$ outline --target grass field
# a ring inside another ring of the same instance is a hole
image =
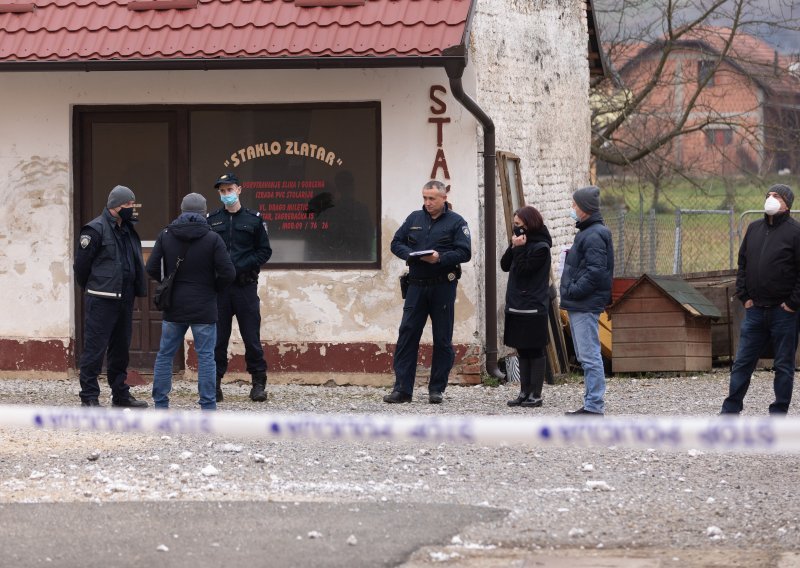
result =
[[[726,180],[718,178],[708,178],[699,182],[700,188],[685,181],[672,183],[663,188],[659,202],[659,213],[674,212],[675,208],[688,209],[727,209],[726,190]],[[617,183],[609,177],[608,179],[600,180],[603,202],[616,208],[623,205],[630,211],[638,211],[640,207],[640,192],[646,212],[652,207],[653,189],[651,184],[625,183]],[[776,176],[759,183],[743,178],[729,182],[734,200],[734,209],[738,213],[751,209],[762,209],[767,188],[774,183],[785,183],[791,186],[796,186],[796,179]]]

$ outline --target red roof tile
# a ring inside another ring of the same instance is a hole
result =
[[[114,0],[35,0],[36,11],[20,13],[0,13],[0,63],[62,61],[85,62],[111,61],[208,60],[224,58],[358,57],[433,57],[447,55],[447,50],[464,45],[473,0],[367,0],[363,6],[299,7],[291,0],[199,0],[197,8],[135,11],[128,8],[127,2]]]

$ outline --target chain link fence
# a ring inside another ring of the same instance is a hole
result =
[[[679,274],[736,269],[738,247],[749,223],[763,216],[763,210],[749,210],[737,215],[734,210],[694,209],[676,209],[674,215],[656,214],[655,210],[640,213],[620,210],[603,212],[604,219],[614,238],[615,256],[615,276],[638,276],[646,272],[653,274]]]
[[[764,217],[763,203],[769,187],[775,183],[788,183],[792,188],[800,181],[800,177],[782,175],[758,179],[747,176],[731,177],[714,176],[690,181],[679,179],[662,180],[657,187],[638,178],[606,176],[601,182],[601,210],[606,224],[613,234],[615,251],[615,277],[637,277],[644,273],[667,275],[712,272],[736,269],[740,244],[749,224]],[[793,216],[799,218],[800,211],[792,210]]]

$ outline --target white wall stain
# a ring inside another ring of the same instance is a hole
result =
[[[303,342],[297,343],[288,343],[279,342],[277,345],[278,351],[280,356],[283,356],[289,353],[296,352],[303,354],[307,353],[309,351],[309,347],[307,343]]]
[[[0,150],[0,168],[7,176],[0,184],[0,225],[4,229],[0,237],[0,271],[4,278],[0,294],[5,316],[0,320],[0,337],[28,337],[32,339],[56,338],[69,341],[72,298],[71,281],[62,276],[54,278],[51,268],[53,264],[65,265],[65,259],[70,259],[69,234],[72,216],[69,197],[69,168],[66,160],[34,153],[25,159],[15,155],[16,144],[7,153]]]

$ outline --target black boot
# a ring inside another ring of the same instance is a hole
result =
[[[530,396],[530,372],[531,360],[527,358],[519,357],[520,385],[520,393],[515,399],[507,401],[507,406],[520,406],[522,402]]]
[[[252,401],[259,402],[263,402],[267,400],[266,386],[267,378],[265,373],[261,373],[252,375],[252,386],[249,397]]]
[[[529,383],[530,387],[530,395],[520,403],[522,407],[542,407],[542,390],[546,372],[546,357],[544,356],[532,360],[530,367]]]
[[[222,389],[221,388],[222,376],[217,376],[216,381],[216,402],[222,402],[224,398]]]

